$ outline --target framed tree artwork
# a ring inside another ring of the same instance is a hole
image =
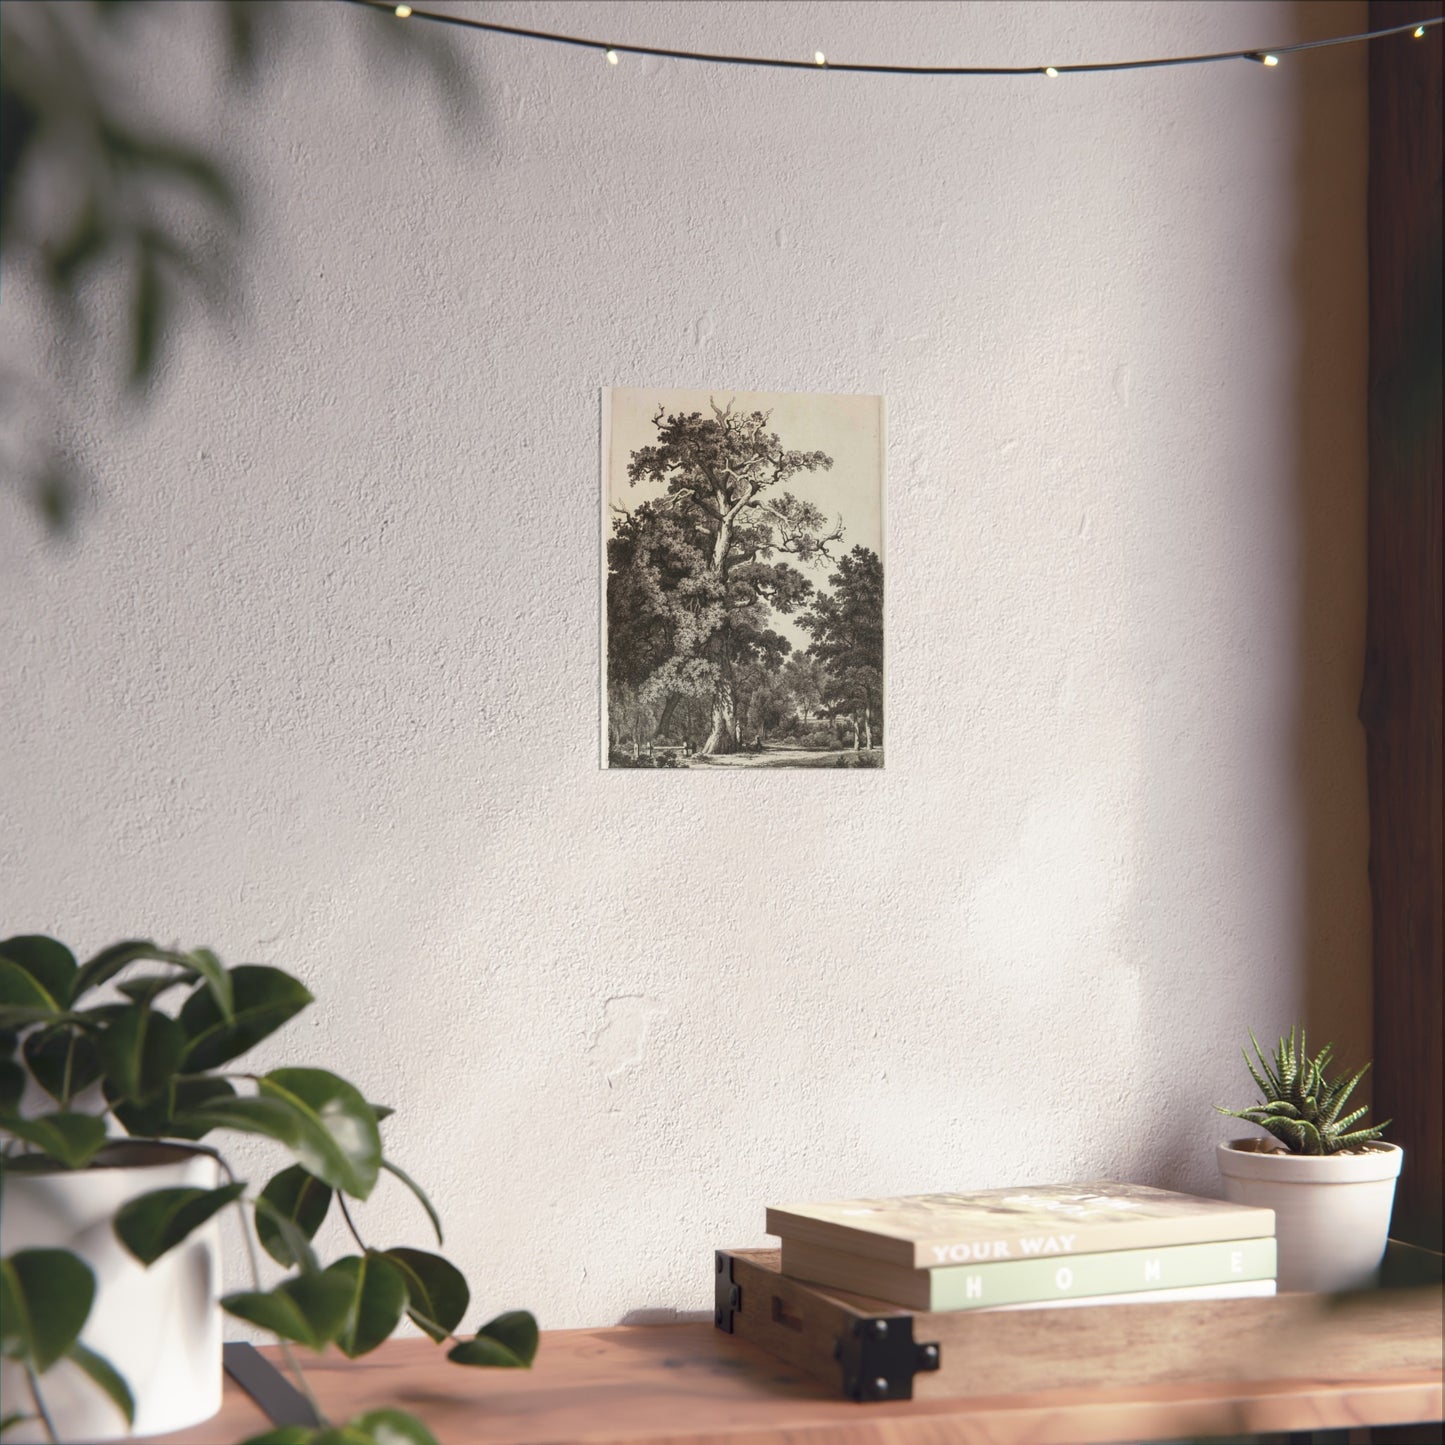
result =
[[[882,768],[886,730],[883,536],[884,410],[882,397],[667,389],[608,389],[602,397],[602,766],[612,768],[726,769],[795,767]]]

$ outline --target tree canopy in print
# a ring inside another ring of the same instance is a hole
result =
[[[606,760],[612,767],[882,767],[884,722],[882,507],[882,407],[880,398],[612,391],[604,459],[606,575]]]

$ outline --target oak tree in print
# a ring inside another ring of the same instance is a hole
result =
[[[622,443],[610,489],[606,554],[607,763],[619,767],[786,766],[882,766],[882,562],[878,553],[860,544],[847,551],[846,506],[858,514],[872,506],[863,530],[875,538],[881,524],[881,406],[873,398],[829,398],[833,404],[873,402],[876,422],[839,435],[847,449],[869,443],[842,469],[850,473],[831,496],[826,475],[835,467],[834,450],[798,442],[768,409],[709,394],[703,410],[658,405],[646,415],[646,437]],[[804,431],[807,398],[777,398]]]
[[[828,578],[833,592],[820,594],[799,622],[815,638],[809,652],[824,668],[823,701],[834,716],[848,717],[854,730],[854,747],[858,746],[860,729],[866,747],[873,748],[873,728],[882,722],[883,661],[882,612],[882,564],[877,555],[860,546],[839,561],[838,571]]]

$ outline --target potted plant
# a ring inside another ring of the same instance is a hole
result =
[[[1338,1291],[1367,1285],[1383,1257],[1403,1150],[1380,1138],[1389,1121],[1374,1127],[1354,1128],[1368,1111],[1367,1105],[1344,1113],[1346,1103],[1370,1064],[1347,1079],[1331,1079],[1325,1074],[1334,1050],[1330,1043],[1313,1059],[1308,1056],[1304,1026],[1280,1041],[1271,1063],[1250,1032],[1259,1070],[1244,1051],[1246,1063],[1262,1098],[1242,1111],[1215,1106],[1221,1113],[1257,1124],[1270,1135],[1221,1142],[1216,1150],[1227,1199],[1272,1209],[1276,1216],[1279,1287],[1284,1290]]]
[[[384,1152],[379,1125],[391,1110],[370,1103],[343,1077],[311,1066],[245,1073],[235,1061],[313,1001],[300,981],[269,965],[226,966],[207,948],[181,952],[134,940],[113,945],[80,966],[69,948],[49,937],[23,936],[0,941],[0,1429],[7,1440],[97,1441],[182,1428],[214,1415],[221,1401],[221,1309],[276,1335],[304,1393],[311,1398],[288,1342],[360,1356],[383,1342],[406,1316],[462,1365],[528,1366],[538,1345],[536,1320],[524,1310],[501,1314],[466,1339],[454,1335],[470,1305],[465,1278],[440,1254],[403,1246],[374,1248],[358,1232],[346,1200],[365,1200],[385,1172],[413,1192],[442,1244],[441,1226],[427,1196]],[[263,1136],[283,1146],[293,1161],[257,1189],[237,1178],[210,1139],[229,1130]],[[220,1210],[239,1210],[253,1287],[218,1299]],[[398,1410],[379,1410],[347,1423],[345,1440],[435,1445],[422,1422]],[[310,1243],[334,1206],[355,1242],[357,1251],[322,1268]],[[262,1250],[291,1273],[268,1289],[260,1277],[252,1231]],[[316,1431],[287,1427],[286,1445],[303,1445]]]

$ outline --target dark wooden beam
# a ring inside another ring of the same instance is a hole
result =
[[[1436,28],[1419,41],[1406,36],[1372,42],[1369,48],[1369,449],[1367,646],[1360,712],[1367,736],[1372,906],[1375,1118],[1394,1118],[1386,1134],[1406,1150],[1392,1229],[1397,1237],[1442,1249],[1442,939],[1442,465],[1442,32]],[[1442,14],[1440,0],[1371,0],[1370,28],[1407,24]]]

